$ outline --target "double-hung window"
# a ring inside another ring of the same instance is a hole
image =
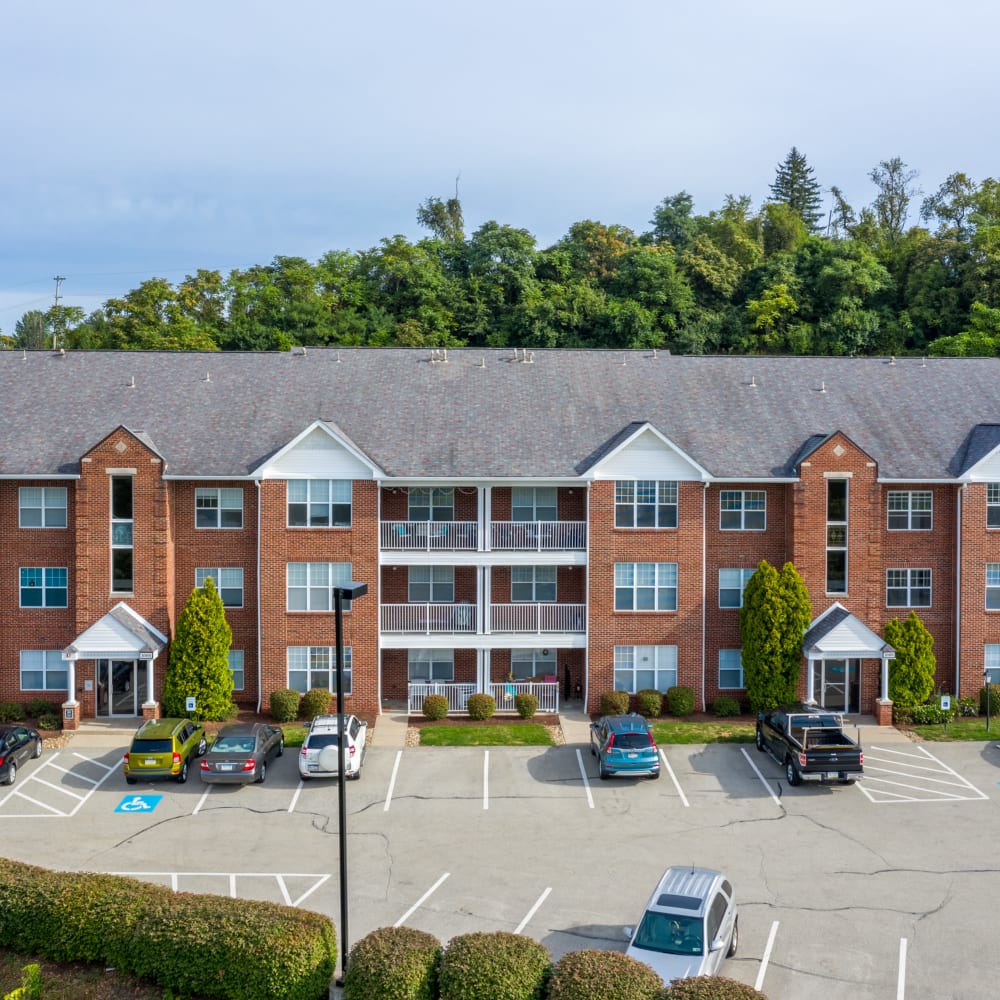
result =
[[[615,526],[621,528],[676,528],[678,521],[678,485],[676,481],[638,480],[620,480],[615,482]]]
[[[20,688],[24,691],[67,691],[68,676],[67,665],[60,650],[20,650]]]
[[[719,569],[719,608],[741,608],[743,603],[743,592],[746,585],[754,573],[756,569]]]
[[[438,522],[454,520],[454,488],[419,488],[411,487],[408,491],[408,520],[413,521],[431,521]]]
[[[663,646],[638,646],[625,645],[614,647],[614,689],[634,694],[641,690],[656,690],[664,693],[677,684],[677,647],[673,645]]]
[[[987,486],[987,528],[996,528],[1000,527],[1000,483],[989,483]]]
[[[747,530],[764,531],[766,526],[766,492],[761,490],[722,490],[720,494],[720,530]]]
[[[449,649],[409,649],[408,654],[408,678],[410,682],[449,682],[454,680],[454,651]]]
[[[1000,644],[985,644],[984,649],[984,671],[988,672],[989,680],[990,684],[1000,684]]]
[[[741,649],[720,649],[718,659],[718,689],[740,689],[744,687]]]
[[[678,567],[676,563],[620,563],[615,565],[615,611],[677,611]]]
[[[287,522],[289,527],[350,527],[352,520],[352,480],[300,480],[292,479],[287,482]]]
[[[413,603],[453,603],[455,599],[454,576],[454,566],[410,566],[408,572],[408,602]]]
[[[68,608],[68,569],[64,567],[20,567],[20,606],[24,608],[36,607],[47,608]]]
[[[896,569],[892,568],[886,570],[886,607],[931,607],[931,569]]]
[[[1000,563],[986,563],[986,609],[991,610],[1000,610]]]
[[[556,650],[552,649],[536,649],[512,649],[510,654],[511,658],[511,673],[514,678],[526,678],[550,675],[555,676],[557,671]]]
[[[244,651],[240,650],[230,649],[227,655],[229,667],[232,674],[234,691],[244,691],[245,683],[244,656]]]
[[[67,489],[63,487],[20,487],[19,492],[19,528],[65,528],[67,524]]]
[[[352,563],[287,563],[287,611],[333,611],[335,607],[333,589],[351,583]],[[342,611],[350,611],[352,601],[345,599],[342,603]]]
[[[931,491],[890,491],[887,498],[888,516],[888,530],[931,530],[933,511]]]
[[[511,571],[511,601],[515,603],[520,602],[556,602],[556,566],[512,566]]]
[[[195,488],[195,528],[220,529],[238,529],[243,527],[243,488]]]
[[[312,689],[321,689],[333,692],[336,688],[336,647],[320,646],[287,647],[287,673],[288,687],[303,694]],[[343,647],[343,689],[345,696],[352,692],[352,647]]]
[[[513,487],[512,492],[512,521],[521,522],[558,521],[557,489],[553,487]]]
[[[240,566],[236,568],[216,567],[202,567],[195,570],[195,583],[198,588],[203,588],[207,578],[211,577],[222,600],[224,607],[238,608],[243,607],[244,588],[243,583],[243,570]]]

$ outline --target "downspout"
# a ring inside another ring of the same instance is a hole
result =
[[[589,600],[590,560],[591,537],[593,528],[590,516],[590,495],[592,484],[588,483],[586,487],[585,517],[586,533],[586,557],[584,569],[585,577],[585,587],[584,598],[586,611],[585,618],[585,647],[584,652],[583,707],[584,715],[588,714],[589,696],[589,645],[590,623],[592,611]]]
[[[376,653],[377,669],[376,673],[378,714],[383,714],[382,680],[381,663],[381,575],[383,563],[383,558],[381,542],[382,532],[381,526],[382,522],[381,505],[383,484],[381,480],[376,480],[377,498],[377,510],[376,527],[378,552],[377,565],[377,573],[378,583],[375,589],[377,600],[377,625],[376,632],[377,640]],[[407,712],[409,701],[409,692],[407,683]],[[353,507],[352,509],[352,523],[353,521]]]
[[[706,697],[706,626],[707,576],[707,526],[706,522],[707,506],[707,491],[709,487],[709,482],[704,482],[702,518],[702,578],[701,627],[701,696],[702,712],[707,712]]]
[[[260,715],[262,703],[262,645],[261,624],[262,620],[261,603],[261,539],[262,505],[261,480],[255,479],[257,490],[257,550],[256,554],[257,582],[257,685],[258,689],[257,712]]]
[[[963,496],[965,488],[965,484],[958,486],[957,497],[956,579],[956,605],[955,628],[955,685],[954,690],[956,700],[960,697],[962,693],[960,685],[961,681],[960,667],[961,659],[962,575],[962,530]]]

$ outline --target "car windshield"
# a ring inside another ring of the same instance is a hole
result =
[[[668,954],[687,955],[702,955],[704,951],[704,942],[701,918],[682,915],[647,911],[634,937],[634,945],[639,948]]]
[[[220,737],[211,748],[212,753],[239,753],[252,752],[254,748],[254,740],[252,736],[241,736],[239,737],[231,736],[229,737]]]
[[[168,753],[173,750],[171,739],[135,739],[132,744],[131,752],[139,754],[151,754]]]
[[[651,739],[649,735],[644,733],[622,733],[615,736],[613,744],[613,749],[630,750],[640,750],[649,749],[651,745]]]

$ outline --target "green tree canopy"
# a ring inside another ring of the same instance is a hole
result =
[[[821,186],[815,178],[813,168],[807,164],[806,157],[793,146],[782,163],[777,166],[775,180],[770,186],[772,201],[789,206],[801,219],[810,232],[817,232],[822,213]]]
[[[890,619],[885,625],[884,638],[897,652],[889,667],[889,697],[895,704],[906,707],[912,707],[926,702],[933,690],[936,667],[936,659],[933,652],[933,638],[915,611],[911,610],[907,618],[901,622],[898,618]]]

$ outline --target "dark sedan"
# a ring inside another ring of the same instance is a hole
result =
[[[284,737],[281,728],[261,723],[250,724],[234,723],[223,728],[200,762],[201,777],[204,783],[261,783],[265,781],[268,763],[284,753]]]
[[[16,779],[17,768],[29,759],[41,757],[42,751],[42,738],[36,730],[19,725],[0,725],[0,782],[12,786]]]

